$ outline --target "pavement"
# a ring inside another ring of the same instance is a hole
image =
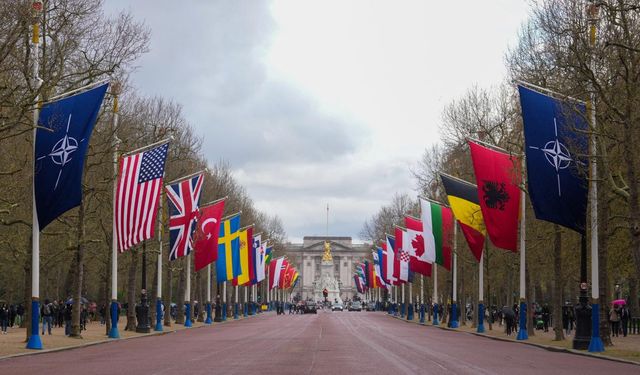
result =
[[[317,314],[277,316],[273,313],[265,313],[252,318],[194,329],[186,329],[163,335],[150,336],[132,340],[115,340],[108,343],[55,352],[9,358],[0,361],[0,373],[30,374],[59,369],[66,374],[112,374],[117,373],[162,374],[182,373],[199,374],[244,374],[255,372],[262,374],[454,374],[593,374],[612,373],[619,374],[640,374],[640,367],[636,365],[549,351],[534,346],[522,345],[444,330],[428,326],[421,327],[391,318],[380,312],[329,312],[321,311]]]

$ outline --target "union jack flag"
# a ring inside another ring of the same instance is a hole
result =
[[[200,196],[203,180],[203,172],[194,177],[166,186],[167,195],[168,197],[170,218],[169,222],[170,232],[170,249],[169,260],[175,260],[179,257],[185,256],[189,254],[193,248],[193,242],[192,235],[196,228]]]

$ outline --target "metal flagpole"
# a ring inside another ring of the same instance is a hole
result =
[[[234,303],[234,319],[238,319],[238,285],[236,285],[234,289],[235,294]]]
[[[425,316],[424,295],[424,275],[421,275],[420,280],[420,315],[419,319],[421,324],[424,324],[425,320]]]
[[[111,322],[108,338],[119,338],[118,324],[119,316],[119,305],[117,301],[118,252],[117,233],[115,218],[116,214],[116,206],[118,167],[118,150],[120,141],[117,136],[117,131],[119,115],[119,105],[118,101],[119,95],[119,84],[115,83],[111,88],[114,97],[112,130],[113,132],[113,146],[114,150],[113,157],[114,176],[113,185],[113,207],[112,230],[112,243],[111,266],[111,304],[110,308]]]
[[[519,328],[517,338],[517,340],[528,340],[527,321],[526,285],[525,273],[526,269],[526,229],[526,208],[525,206],[526,200],[524,188],[524,180],[525,158],[523,154],[522,165],[522,180],[523,188],[521,192],[521,199],[520,206],[521,204],[520,219],[520,261],[519,296],[520,300],[519,323]]]
[[[185,303],[185,320],[184,327],[192,327],[191,314],[191,252],[186,257],[186,282],[185,299],[184,297]]]
[[[412,291],[413,287],[413,283],[412,282],[408,284],[409,293],[409,297],[407,313],[407,320],[413,320],[414,314],[413,306]]]
[[[477,332],[481,333],[485,332],[484,323],[484,315],[485,307],[483,302],[484,296],[483,292],[484,278],[484,254],[486,250],[486,242],[485,244],[485,251],[482,252],[480,260],[478,264],[479,266],[479,288],[478,311],[478,321]]]
[[[589,106],[590,112],[591,128],[590,156],[591,154],[591,174],[589,195],[590,213],[591,252],[592,302],[591,306],[592,308],[592,334],[588,349],[589,352],[604,352],[604,345],[600,336],[599,327],[600,323],[599,318],[599,284],[598,233],[598,212],[597,191],[598,187],[597,160],[596,115],[596,93],[592,83]],[[590,33],[590,44],[592,51],[595,50],[595,46],[597,34],[597,26],[599,7],[592,1],[589,9]],[[595,72],[595,57],[591,56],[590,66],[591,72]]]
[[[247,286],[244,286],[244,301],[243,312],[243,316],[246,317],[248,316],[248,291]]]
[[[212,316],[211,294],[211,282],[212,284],[211,275],[211,264],[207,264],[207,293],[206,310],[207,316],[204,323],[208,325],[213,323]]]
[[[162,251],[163,247],[162,238],[162,232],[163,224],[162,220],[163,216],[162,205],[163,200],[162,197],[162,193],[161,191],[159,202],[159,209],[160,217],[158,221],[158,240],[159,246],[157,264],[157,284],[156,288],[157,292],[156,309],[156,324],[154,328],[155,331],[163,331],[163,326],[162,322],[163,318],[162,303]]]
[[[39,62],[38,58],[39,50],[39,17],[43,6],[42,1],[32,1],[33,18],[32,31],[33,87],[36,93],[33,114],[33,152],[34,158],[33,165],[32,188],[32,256],[31,275],[32,293],[31,316],[31,332],[26,347],[28,349],[43,349],[39,331],[39,320],[40,314],[39,293],[39,270],[40,266],[39,257],[39,226],[35,196],[35,174],[36,142],[37,129],[39,114],[39,106],[40,96],[39,92],[41,81],[39,74]]]
[[[459,324],[457,302],[457,225],[454,221],[453,252],[453,256],[452,279],[452,292],[451,315],[450,323],[451,328],[458,328]]]
[[[434,286],[433,291],[433,325],[439,325],[438,314],[439,307],[438,304],[438,298],[437,277],[437,263],[434,262],[433,265],[433,278],[432,276]]]
[[[406,313],[405,296],[405,283],[402,283],[401,286],[401,317],[404,317]]]
[[[222,306],[222,321],[226,321],[227,315],[227,306],[226,302],[227,298],[227,290],[226,292],[227,281],[223,281],[223,287]]]

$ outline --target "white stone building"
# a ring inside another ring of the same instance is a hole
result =
[[[303,299],[314,299],[315,286],[321,276],[321,263],[325,248],[325,241],[329,241],[331,248],[331,254],[333,258],[333,277],[338,281],[341,300],[350,299],[357,293],[353,278],[355,266],[371,255],[371,248],[370,244],[352,244],[352,237],[312,236],[305,236],[302,243],[286,243],[284,250],[287,257],[300,273],[300,279],[292,293],[293,297],[297,295]]]

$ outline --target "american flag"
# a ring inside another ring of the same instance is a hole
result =
[[[114,217],[118,248],[122,252],[145,240],[153,237],[160,194],[163,183],[164,168],[168,149],[168,142],[152,149],[122,158],[120,163],[114,210]]]
[[[192,234],[196,227],[197,219],[199,214],[198,210],[203,178],[203,172],[193,177],[166,187],[169,204],[169,210],[170,218],[169,222],[170,232],[170,260],[174,260],[180,257],[188,255],[193,248]]]

